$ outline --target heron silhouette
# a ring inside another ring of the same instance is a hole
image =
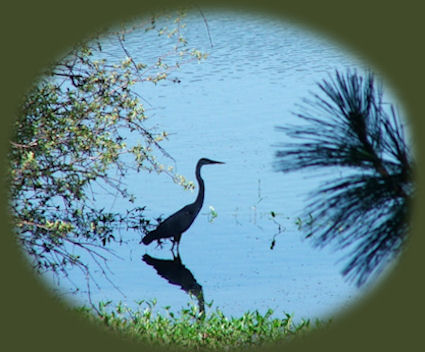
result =
[[[158,225],[156,229],[148,233],[141,241],[143,244],[147,245],[156,240],[171,238],[173,244],[171,250],[172,252],[177,243],[177,254],[179,251],[179,245],[182,234],[191,226],[201,209],[204,201],[205,185],[200,173],[202,166],[210,164],[225,164],[222,162],[216,161],[205,158],[201,158],[197,163],[195,173],[199,188],[198,194],[195,202],[187,205],[167,218]]]

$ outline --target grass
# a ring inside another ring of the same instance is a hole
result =
[[[249,311],[238,317],[227,317],[218,309],[201,315],[195,305],[189,305],[176,313],[171,311],[169,307],[165,307],[165,313],[154,312],[156,302],[141,301],[135,310],[119,304],[114,308],[110,307],[110,303],[100,303],[97,309],[82,307],[77,310],[94,322],[100,323],[110,329],[134,340],[177,350],[238,350],[256,346],[260,346],[275,342],[297,338],[313,328],[309,320],[303,320],[299,323],[295,324],[291,315],[287,314],[281,319],[272,317],[273,311],[269,310],[263,315],[256,311]],[[315,326],[322,326],[324,322],[316,321]],[[212,303],[206,305],[211,308]]]

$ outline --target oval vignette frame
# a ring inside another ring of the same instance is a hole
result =
[[[414,44],[420,42],[419,24],[421,11],[413,5],[407,10],[400,5],[394,7],[362,1],[351,4],[325,0],[316,3],[303,1],[290,5],[283,2],[280,6],[268,1],[262,2],[262,7],[257,7],[254,1],[233,1],[234,8],[249,11],[265,11],[299,23],[328,39],[342,45],[379,70],[403,105],[407,116],[415,127],[411,132],[416,144],[416,158],[418,166],[422,169],[421,144],[419,136],[424,127],[416,116],[420,116],[420,77],[424,77],[423,53],[418,53]],[[8,91],[2,105],[6,108],[7,120],[1,119],[6,128],[2,128],[2,158],[6,150],[9,130],[20,96],[28,85],[34,81],[36,72],[75,41],[105,24],[141,15],[153,6],[154,1],[122,0],[119,7],[98,1],[88,4],[78,0],[72,6],[60,7],[54,6],[58,2],[49,1],[45,4],[26,4],[24,12],[20,4],[1,12],[6,17],[2,33],[7,35],[2,75]],[[420,337],[421,315],[425,304],[419,300],[425,293],[416,284],[422,262],[418,255],[425,241],[417,235],[423,230],[423,221],[416,210],[420,208],[416,199],[412,214],[413,228],[406,252],[386,279],[368,295],[364,297],[349,310],[339,316],[326,333],[311,333],[303,340],[284,346],[290,350],[297,350],[356,351],[363,347],[384,349],[394,351],[406,346],[406,341],[413,342]],[[87,322],[80,322],[55,302],[41,283],[32,276],[18,254],[13,238],[2,235],[2,275],[5,279],[2,292],[4,320],[2,345],[18,350],[25,348],[52,350],[61,349],[67,351],[99,349],[109,351],[125,348],[130,351],[140,350],[140,346],[104,333]],[[1,214],[4,234],[12,233],[7,225],[5,191],[3,186]],[[418,198],[423,201],[421,193],[421,178],[416,178]],[[161,5],[176,6],[183,1],[160,1]],[[198,1],[200,6],[218,3],[214,1]]]

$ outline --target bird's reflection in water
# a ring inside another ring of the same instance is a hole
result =
[[[182,290],[183,290],[189,294],[195,296],[198,302],[199,312],[205,313],[203,290],[201,285],[196,280],[190,270],[187,269],[182,263],[180,255],[175,256],[172,260],[161,259],[155,258],[147,254],[146,254],[141,258],[144,262],[151,266],[156,270],[158,275],[166,279],[171,284],[180,286]]]

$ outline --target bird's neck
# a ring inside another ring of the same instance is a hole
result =
[[[200,172],[200,168],[199,166],[196,170],[196,177],[198,182],[199,188],[198,194],[196,199],[195,202],[198,206],[199,204],[199,211],[202,206],[204,199],[205,188],[203,178],[202,180]]]

